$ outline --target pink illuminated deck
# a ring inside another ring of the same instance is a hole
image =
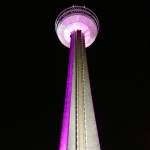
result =
[[[99,24],[98,20],[96,16],[90,9],[84,7],[78,6],[74,6],[76,7],[70,7],[65,10],[60,14],[56,20],[55,26],[56,32],[58,36],[58,37],[62,44],[69,48],[70,48],[70,36],[73,31],[81,30],[85,37],[85,46],[87,47],[91,45],[94,41],[96,38],[99,28]]]

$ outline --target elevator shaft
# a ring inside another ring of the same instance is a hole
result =
[[[81,32],[81,30],[77,30],[77,32],[75,34],[75,50],[76,68],[76,125],[77,145],[77,150],[86,150],[86,140],[85,135],[86,137],[85,119],[85,110],[84,87],[84,75],[83,62],[84,64],[83,55],[83,51],[85,50],[84,43],[84,37]]]

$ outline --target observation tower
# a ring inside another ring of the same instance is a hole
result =
[[[70,48],[69,57],[68,71],[65,100],[63,117],[61,133],[59,150],[101,150],[98,135],[96,123],[93,106],[89,79],[87,62],[86,55],[86,47],[90,46],[95,40],[99,30],[99,21],[97,17],[94,12],[87,8],[83,6],[72,6],[62,11],[58,16],[55,23],[55,27],[56,33],[58,37],[62,44],[69,48]]]

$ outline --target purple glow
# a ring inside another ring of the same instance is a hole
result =
[[[59,150],[67,150],[68,143],[69,129],[70,113],[71,98],[72,92],[72,81],[73,71],[74,51],[74,33],[71,34],[72,38],[71,42],[70,46],[71,45],[69,57],[68,73],[67,79],[66,94],[65,98],[64,111],[63,118],[62,127],[61,134],[60,143]]]
[[[87,47],[91,45],[94,41],[96,38],[98,31],[96,23],[90,18],[89,17],[82,14],[73,14],[69,16],[68,16],[62,20],[59,24],[58,28],[57,29],[57,34],[59,38],[63,45],[68,46],[66,47],[70,47],[70,36],[73,31],[80,30],[81,30],[83,34],[84,32],[85,40],[85,46]]]

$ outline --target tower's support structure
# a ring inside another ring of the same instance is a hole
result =
[[[95,118],[93,106],[89,79],[87,62],[86,55],[86,48],[85,35],[81,28],[77,29],[78,30],[71,31],[70,38],[70,52],[69,56],[68,75],[67,80],[66,95],[64,108],[63,121],[61,134],[60,145],[59,150],[100,150],[100,146],[99,142],[98,135]],[[62,38],[62,33],[60,33],[60,38]],[[60,29],[64,28],[64,26],[60,28]]]

